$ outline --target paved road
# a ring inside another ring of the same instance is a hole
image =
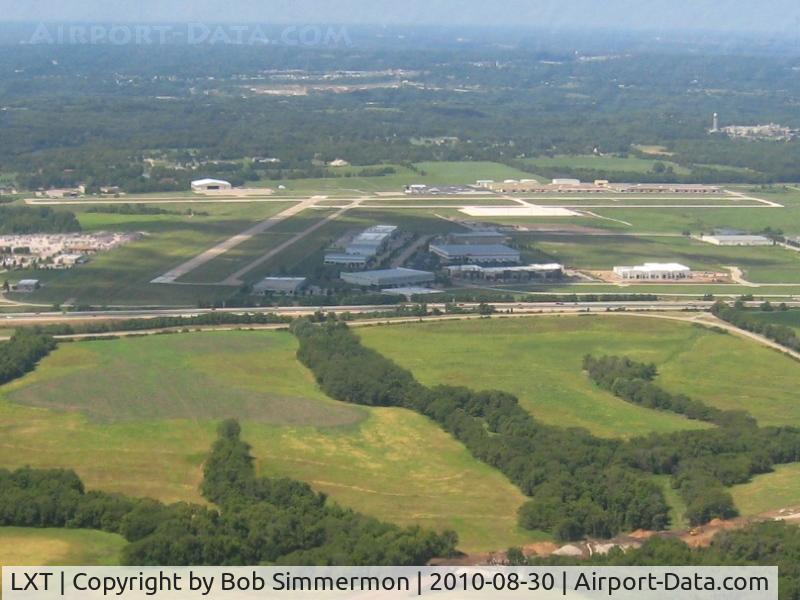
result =
[[[710,303],[702,302],[682,303],[668,302],[658,302],[635,305],[631,303],[572,303],[568,305],[550,303],[494,304],[499,311],[514,309],[514,313],[496,312],[493,318],[517,318],[543,316],[558,314],[581,314],[592,313],[625,317],[651,318],[694,323],[718,327],[732,334],[746,338],[800,360],[800,353],[789,349],[761,335],[743,330],[717,318],[706,311]],[[351,322],[353,327],[381,324],[392,324],[479,319],[487,317],[475,314],[444,314],[446,315],[419,317],[414,316],[370,318]],[[362,306],[358,307],[302,307],[217,311],[222,312],[273,312],[295,316],[309,315],[321,310],[338,313],[364,313],[386,310],[387,306]],[[169,331],[182,331],[186,326],[89,334],[75,334],[55,336],[59,339],[77,340],[91,338],[151,335]],[[245,325],[230,324],[226,325],[200,325],[191,327],[191,331],[261,330],[275,330],[288,328],[288,324],[267,324]],[[49,323],[48,319],[57,319],[66,315],[52,316],[42,316],[38,319],[32,319],[27,322],[12,320],[15,326]],[[95,316],[87,320],[109,321],[109,316]],[[167,315],[151,313],[148,319]],[[81,314],[76,314],[72,321],[80,321]],[[440,307],[444,305],[429,305],[429,308]],[[182,316],[194,316],[185,311]],[[800,306],[800,302],[793,302],[794,306]],[[681,315],[676,311],[688,311]]]
[[[394,307],[385,305],[358,305],[352,306],[254,307],[213,309],[209,308],[190,308],[106,310],[78,312],[36,312],[0,314],[0,328],[4,325],[105,321],[135,318],[154,318],[166,316],[190,317],[213,313],[244,314],[272,313],[281,315],[298,316],[309,315],[319,311],[339,314],[387,311]],[[619,301],[597,302],[537,302],[491,303],[498,311],[512,310],[516,312],[532,313],[541,312],[606,312],[610,310],[625,311],[659,311],[708,310],[713,305],[712,301],[695,300],[697,301],[676,300],[674,301],[651,301],[641,302]],[[444,303],[428,303],[429,308],[445,309]],[[800,301],[787,300],[786,305],[792,307],[800,307]],[[458,303],[463,308],[475,308],[477,303]],[[761,304],[757,300],[745,304],[755,308]]]

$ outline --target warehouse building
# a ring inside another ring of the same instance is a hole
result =
[[[295,295],[301,292],[305,287],[308,279],[304,277],[267,277],[253,285],[253,294],[260,295],[272,294],[289,295]]]
[[[435,280],[435,275],[430,272],[411,269],[401,267],[392,269],[366,271],[350,273],[341,273],[341,279],[348,283],[364,287],[396,288],[401,287],[415,286],[433,283]]]
[[[713,235],[703,235],[700,239],[705,242],[715,245],[722,246],[769,246],[774,245],[774,241],[764,236],[741,234],[715,234]]]
[[[691,278],[692,274],[691,269],[684,265],[677,263],[647,263],[637,266],[614,266],[613,273],[623,280],[679,280]]]
[[[197,180],[191,182],[191,187],[193,191],[198,192],[228,190],[232,189],[232,184],[228,181],[206,178]]]
[[[431,252],[447,262],[459,262],[476,264],[499,263],[520,263],[520,252],[508,246],[500,244],[462,244],[432,243],[429,248]]]
[[[365,268],[368,262],[386,248],[391,240],[397,232],[398,227],[390,225],[376,225],[365,230],[354,237],[342,251],[333,251],[326,253],[324,260],[325,264],[344,266],[350,268]]]
[[[499,281],[526,281],[534,279],[559,279],[565,274],[563,265],[555,263],[547,264],[533,264],[517,266],[483,267],[479,265],[461,265],[449,266],[445,269],[451,277],[461,279],[475,279]]]

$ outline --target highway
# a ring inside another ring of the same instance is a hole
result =
[[[30,312],[0,314],[0,326],[7,326],[79,322],[105,321],[129,319],[149,319],[161,317],[191,317],[213,313],[244,314],[271,313],[290,316],[305,316],[318,312],[342,314],[347,313],[358,314],[374,312],[390,312],[395,305],[361,305],[355,306],[262,307],[234,308],[191,308],[110,310],[75,312]],[[530,302],[490,303],[498,312],[531,313],[549,312],[558,313],[591,312],[607,312],[611,310],[634,311],[707,311],[713,305],[713,301],[696,300],[692,301],[666,301],[660,300],[643,302],[621,301],[591,302]],[[427,308],[444,310],[446,305],[442,303],[429,303]],[[478,303],[457,303],[459,307],[467,309],[478,307]],[[787,306],[800,308],[800,301],[786,301]],[[761,305],[758,301],[745,303],[752,308]]]

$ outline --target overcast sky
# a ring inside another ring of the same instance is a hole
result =
[[[513,25],[553,28],[572,26],[630,29],[708,29],[739,32],[754,31],[794,35],[800,34],[800,1],[796,0],[225,0],[0,0],[0,21],[150,22],[259,23],[337,23],[390,25],[394,24]]]

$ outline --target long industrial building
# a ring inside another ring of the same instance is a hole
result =
[[[379,254],[388,244],[397,231],[397,227],[390,225],[376,225],[365,230],[354,237],[342,251],[334,251],[326,253],[324,260],[325,264],[332,265],[339,265],[351,268],[364,268],[370,260]]]
[[[485,267],[478,265],[459,265],[449,266],[445,269],[453,278],[468,279],[503,280],[510,280],[519,281],[535,279],[554,279],[562,277],[564,273],[563,265],[554,263],[546,264],[533,264],[518,266]]]
[[[508,246],[500,244],[462,244],[432,243],[429,248],[431,252],[447,262],[462,262],[476,264],[499,263],[520,263],[520,252]]]
[[[615,266],[613,272],[619,277],[624,280],[679,280],[691,278],[692,272],[690,268],[684,265],[677,263],[647,263],[637,266]]]
[[[630,194],[665,194],[663,193],[704,195],[711,194],[719,194],[724,191],[721,187],[712,185],[667,183],[658,184],[652,183],[611,183],[606,180],[597,180],[593,182],[581,182],[576,179],[553,179],[551,183],[543,183],[533,180],[508,180],[501,182],[481,181],[482,187],[491,191],[499,193],[581,193],[588,194],[607,193]]]
[[[765,236],[741,234],[716,234],[712,235],[704,235],[700,237],[701,241],[720,246],[769,246],[774,245],[773,241]]]
[[[341,274],[341,279],[348,283],[364,287],[370,287],[391,288],[412,286],[433,283],[435,280],[435,273],[400,267],[392,269],[365,271]]]

